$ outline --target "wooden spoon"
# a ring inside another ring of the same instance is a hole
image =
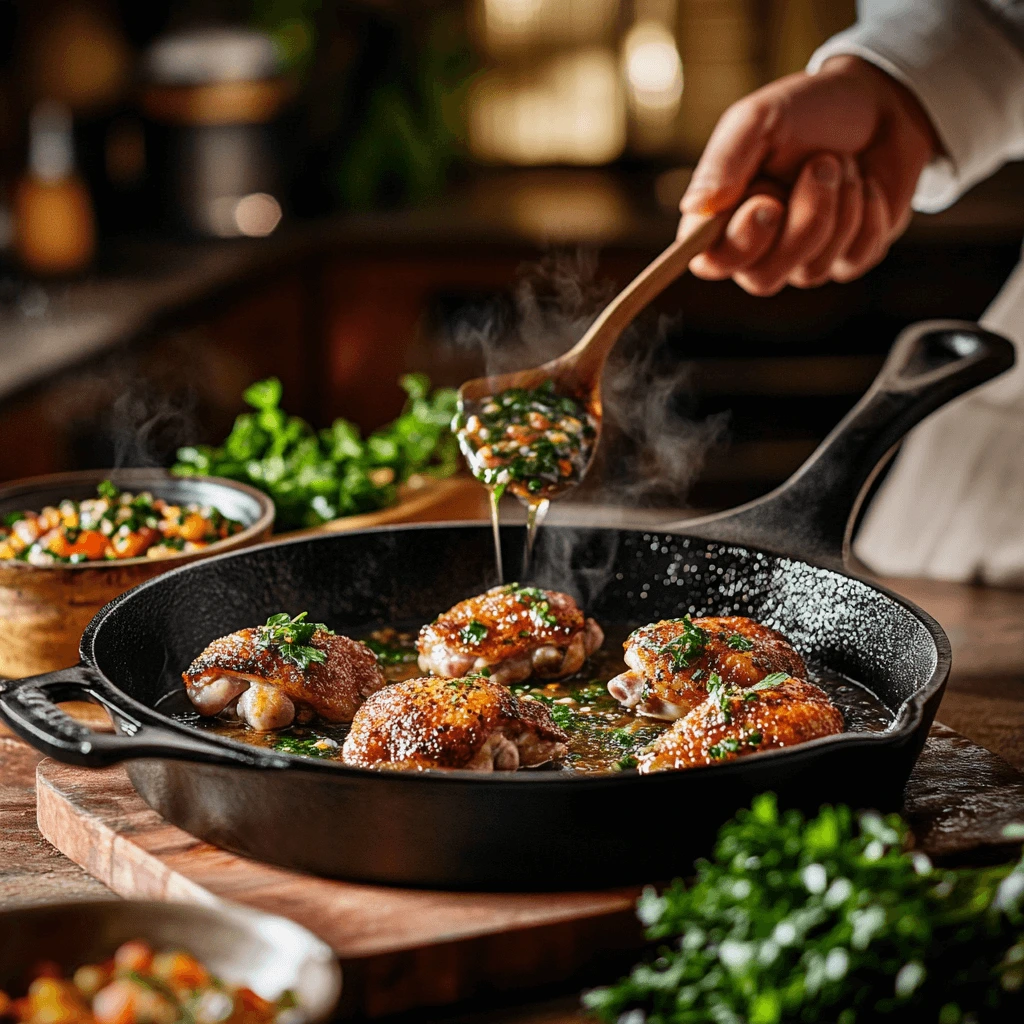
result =
[[[459,389],[460,407],[471,411],[470,407],[487,397],[512,388],[533,389],[550,380],[554,382],[556,393],[579,400],[600,427],[602,413],[600,387],[606,360],[622,333],[640,311],[686,270],[690,260],[716,242],[728,219],[726,214],[695,220],[690,228],[667,248],[613,299],[574,347],[556,359],[530,369],[468,380]]]

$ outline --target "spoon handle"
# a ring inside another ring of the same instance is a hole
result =
[[[573,375],[578,381],[596,383],[600,376],[606,359],[621,334],[639,312],[686,270],[690,260],[713,244],[718,239],[728,220],[728,213],[698,219],[623,289],[594,322],[583,337],[559,362],[573,367]]]

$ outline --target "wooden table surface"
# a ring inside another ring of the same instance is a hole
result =
[[[954,658],[953,674],[938,716],[942,722],[1024,770],[1024,593],[926,581],[888,581],[891,587],[921,605],[943,625],[951,640]],[[52,848],[39,834],[35,820],[35,767],[40,755],[10,735],[0,735],[0,906],[72,899],[107,898],[110,894],[106,888]],[[579,1024],[584,1019],[576,1012],[576,995],[563,993],[548,1001],[456,1011],[419,1011],[414,1015],[418,1024]]]

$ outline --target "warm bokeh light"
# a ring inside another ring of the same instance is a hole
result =
[[[619,7],[619,0],[480,0],[482,25],[485,47],[491,53],[526,47],[561,45],[586,45],[602,42],[614,28]]]
[[[282,217],[282,209],[276,198],[266,193],[253,193],[240,198],[234,208],[234,222],[240,234],[247,237],[266,237],[276,229]]]
[[[624,66],[631,105],[640,113],[646,110],[660,112],[677,111],[683,90],[683,68],[674,36],[665,26],[655,21],[643,21],[634,26],[626,37],[624,45]]]
[[[481,77],[473,93],[470,110],[470,138],[473,151],[480,159],[523,165],[557,164],[598,165],[616,159],[624,149],[626,135],[625,108],[617,64],[610,50],[590,48],[555,57],[535,71],[510,72],[497,69]]]

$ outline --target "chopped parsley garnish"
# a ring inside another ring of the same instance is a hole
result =
[[[389,644],[373,638],[369,638],[362,641],[376,656],[379,664],[389,666],[411,663],[417,660],[417,652],[413,649],[397,644]]]
[[[277,736],[272,749],[282,752],[301,756],[321,758],[328,758],[336,756],[339,751],[339,744],[335,741],[326,740],[320,736],[301,737],[286,735]]]
[[[755,749],[762,741],[762,734],[757,731],[750,731],[741,738],[733,737],[726,737],[708,749],[708,754],[712,759],[719,760],[724,759],[731,754],[739,753],[743,746],[748,746]]]
[[[264,626],[259,627],[256,644],[259,649],[276,649],[284,660],[289,661],[302,671],[306,671],[312,663],[325,663],[326,654],[309,643],[317,630],[333,635],[333,631],[322,623],[310,623],[305,621],[308,612],[302,612],[292,618],[286,613],[271,615]]]
[[[726,642],[728,647],[733,650],[746,652],[753,649],[753,642],[747,638],[739,634],[734,634],[729,636]]]
[[[459,639],[463,644],[477,646],[488,636],[488,627],[477,620],[473,619],[459,631]]]
[[[725,684],[718,673],[710,672],[707,689],[710,700],[718,707],[723,721],[727,724],[732,721],[731,706],[731,698],[736,695],[735,687]]]
[[[557,618],[552,611],[548,595],[543,589],[532,587],[522,587],[517,583],[510,583],[504,589],[505,593],[513,594],[518,603],[529,608],[530,617],[539,627],[548,626],[558,626]]]
[[[700,627],[693,624],[691,616],[688,614],[682,618],[670,621],[682,624],[683,628],[682,632],[654,650],[656,654],[667,654],[671,656],[671,670],[677,672],[687,668],[702,654],[706,645],[708,636],[707,632]]]
[[[749,688],[751,691],[759,691],[771,688],[780,684],[790,677],[786,672],[775,672],[765,677],[760,681]]]

